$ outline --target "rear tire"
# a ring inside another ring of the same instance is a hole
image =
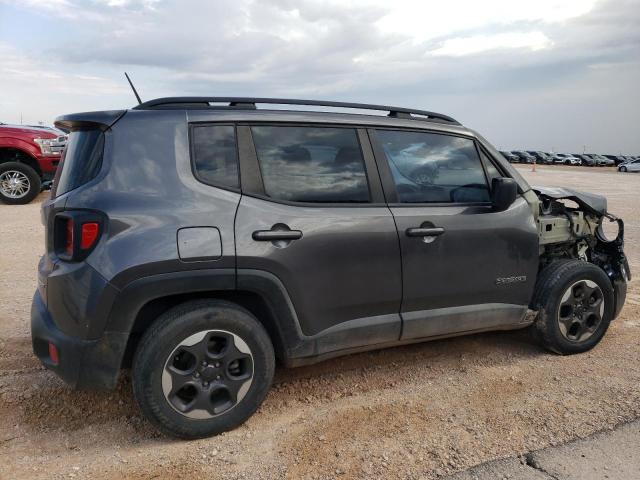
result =
[[[18,162],[8,162],[0,164],[0,201],[9,204],[28,204],[41,192],[41,180],[40,176],[31,166]]]
[[[275,358],[272,344],[265,329],[250,312],[233,303],[215,300],[199,300],[182,304],[162,314],[145,332],[135,353],[132,370],[133,395],[145,416],[160,430],[169,435],[185,439],[204,438],[236,428],[248,419],[262,403],[271,385],[275,367]]]
[[[585,352],[596,346],[606,333],[614,312],[614,294],[611,282],[603,270],[593,264],[578,260],[561,260],[548,265],[539,275],[531,307],[539,312],[533,325],[534,334],[544,348],[559,354],[571,354]]]

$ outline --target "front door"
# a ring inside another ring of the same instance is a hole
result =
[[[399,245],[393,217],[384,201],[379,178],[370,149],[361,150],[359,138],[366,140],[366,132],[351,128],[280,125],[254,125],[238,129],[241,135],[249,135],[255,149],[241,158],[242,162],[257,162],[257,167],[248,171],[259,172],[261,178],[249,180],[247,189],[243,179],[243,194],[236,217],[236,247],[238,272],[248,269],[262,271],[274,276],[284,285],[294,307],[302,334],[308,337],[332,336],[321,349],[329,351],[397,340],[400,335],[401,274]]]
[[[484,165],[474,140],[466,137],[436,133],[389,130],[370,131],[389,205],[396,222],[400,241],[403,271],[403,297],[401,311],[403,322],[402,339],[411,339],[505,327],[516,324],[522,320],[532,293],[538,265],[538,237],[534,220],[526,200],[519,198],[507,211],[497,212],[492,210],[487,176],[498,174],[495,164]]]

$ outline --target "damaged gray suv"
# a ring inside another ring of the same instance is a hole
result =
[[[605,198],[565,189],[532,188],[485,139],[448,116],[432,112],[384,106],[284,99],[187,97],[156,99],[127,110],[72,114],[58,118],[56,126],[72,132],[49,199],[41,206],[46,232],[46,254],[41,258],[31,321],[34,352],[45,365],[76,388],[115,388],[121,369],[131,368],[134,395],[146,417],[162,431],[185,439],[212,435],[237,427],[257,410],[270,388],[276,363],[294,367],[349,353],[483,331],[528,328],[544,347],[561,355],[583,352],[597,345],[623,306],[630,272],[623,250],[623,222],[608,212]],[[617,235],[606,237],[604,225],[617,227]],[[257,108],[276,103],[279,109]]]

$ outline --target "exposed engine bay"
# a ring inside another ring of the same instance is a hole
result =
[[[624,224],[622,220],[607,212],[607,202],[605,197],[562,188],[532,187],[539,199],[539,213],[537,217],[541,268],[557,259],[580,259],[600,266],[607,274],[616,288],[621,288],[631,277],[628,261],[623,250]],[[612,221],[618,229],[615,235],[604,231],[611,230],[611,225],[606,224]]]

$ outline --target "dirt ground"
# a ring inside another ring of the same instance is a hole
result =
[[[29,309],[36,282],[36,265],[43,248],[43,229],[40,223],[38,200],[27,206],[0,206],[0,479],[99,478],[309,478],[436,478],[492,459],[515,455],[582,437],[640,417],[640,280],[632,280],[626,307],[597,348],[582,355],[563,357],[544,352],[522,331],[476,335],[354,355],[303,368],[277,371],[275,385],[261,408],[243,427],[217,437],[193,442],[176,441],[157,434],[141,416],[133,400],[129,376],[125,373],[116,392],[73,392],[54,375],[42,368],[32,354],[29,333]],[[626,248],[634,274],[640,275],[640,175],[616,173],[612,168],[539,167],[534,174],[529,167],[519,167],[532,184],[568,186],[607,195],[611,211],[626,220]]]

